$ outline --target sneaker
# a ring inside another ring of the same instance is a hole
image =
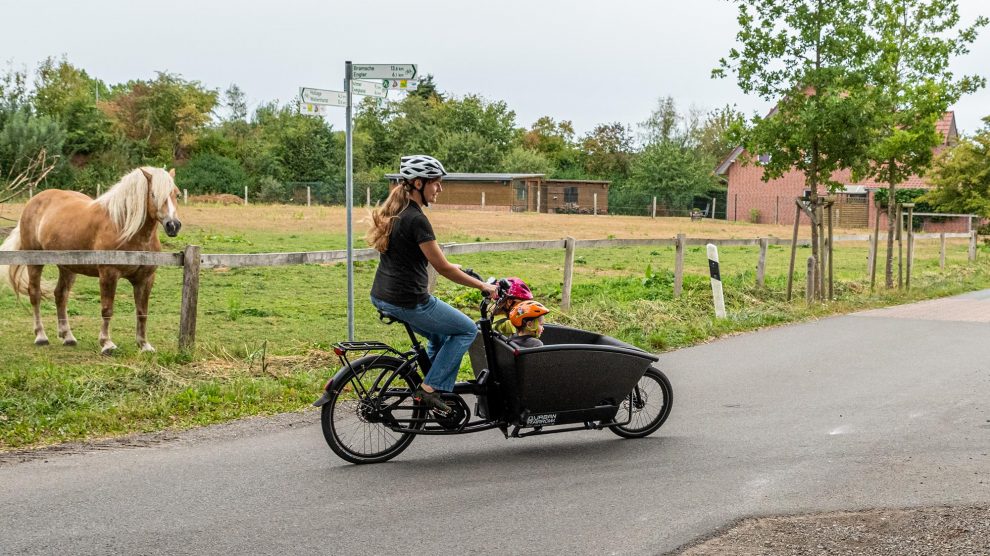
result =
[[[424,404],[436,413],[443,417],[451,415],[452,409],[442,400],[439,392],[427,392],[422,387],[418,387],[413,395],[416,402]]]

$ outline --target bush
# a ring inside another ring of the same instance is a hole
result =
[[[257,184],[259,200],[272,203],[286,203],[291,200],[291,195],[284,184],[272,177],[268,176],[264,176],[259,179]]]
[[[188,189],[190,193],[200,194],[215,193],[225,193],[237,195],[243,195],[244,187],[249,184],[248,175],[238,161],[215,154],[201,154],[194,157],[185,165],[177,169],[176,182],[180,188]]]
[[[761,213],[759,209],[753,208],[749,210],[749,222],[755,224],[761,223],[760,222]]]

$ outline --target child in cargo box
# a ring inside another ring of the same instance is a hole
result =
[[[539,338],[543,331],[544,315],[548,314],[549,310],[539,302],[533,301],[522,301],[511,310],[509,318],[517,332],[508,339],[509,344],[519,347],[526,348],[543,346],[543,342]]]
[[[513,308],[523,301],[533,300],[533,296],[530,289],[524,281],[515,277],[511,277],[506,279],[508,286],[505,299],[502,305],[497,308],[493,316],[493,326],[495,331],[507,337],[515,334],[516,330],[510,321],[509,316]]]

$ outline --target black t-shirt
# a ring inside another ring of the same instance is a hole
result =
[[[431,224],[418,205],[411,201],[408,206],[400,212],[392,227],[386,252],[380,255],[380,261],[370,294],[376,298],[401,307],[412,308],[429,300],[427,266],[428,262],[420,247],[421,243],[436,240]]]

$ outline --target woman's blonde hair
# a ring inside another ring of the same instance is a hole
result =
[[[366,242],[380,253],[385,253],[388,248],[390,234],[394,223],[398,216],[408,205],[410,201],[410,192],[413,185],[409,182],[405,180],[393,188],[384,203],[372,212],[372,224],[366,236]]]

